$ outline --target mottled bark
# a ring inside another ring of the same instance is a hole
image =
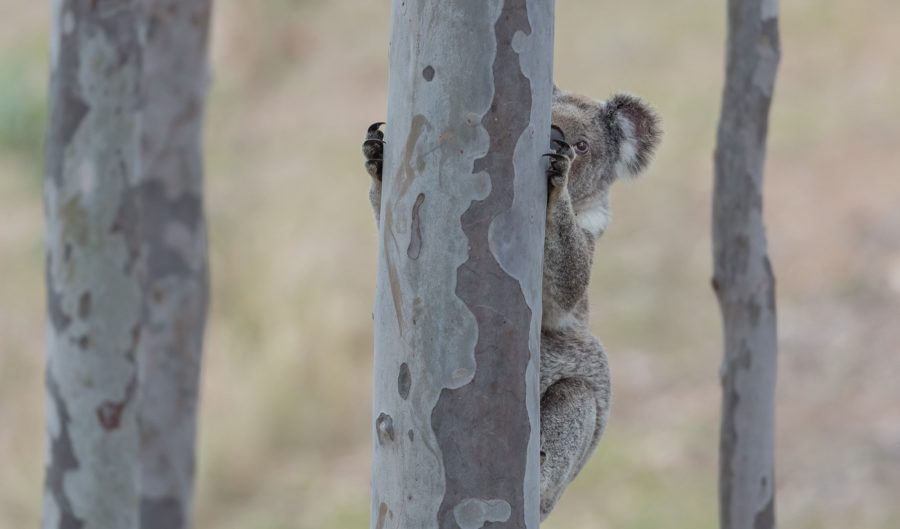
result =
[[[178,529],[189,526],[194,464],[194,446],[201,348],[207,301],[206,237],[202,213],[202,120],[207,79],[206,56],[210,0],[137,0],[129,2],[55,1],[51,56],[50,122],[48,131],[45,194],[47,222],[47,280],[49,317],[47,387],[49,446],[43,527]]]
[[[774,440],[774,397],[777,361],[775,282],[768,256],[762,210],[763,178],[768,118],[780,53],[776,0],[729,0],[726,78],[715,158],[715,183],[713,209],[714,288],[717,294],[723,318],[725,355],[722,370],[723,402],[720,454],[720,520],[722,529],[770,529],[775,527]]]
[[[393,1],[389,95],[380,230],[381,241],[375,314],[375,376],[372,528],[478,528],[484,527],[537,528],[539,515],[539,356],[542,254],[547,186],[539,157],[549,148],[553,27],[553,3],[535,0],[418,2]]]
[[[146,250],[145,319],[139,348],[140,384],[138,393],[142,472],[141,477],[141,529],[183,529],[190,526],[195,462],[195,445],[202,346],[208,294],[207,247],[203,208],[202,128],[208,79],[207,48],[212,0],[144,0],[146,20],[146,44],[143,73],[144,114],[141,141],[141,176],[139,190],[141,205],[141,240]]]
[[[143,311],[142,276],[145,263],[139,239],[138,183],[140,176],[140,83],[143,46],[140,39],[141,14],[138,2],[101,2],[82,0],[56,0],[54,6],[51,54],[50,117],[46,150],[45,207],[47,230],[48,360],[46,377],[47,399],[47,464],[43,518],[43,528],[137,529],[140,471],[136,395],[138,373],[136,358]]]

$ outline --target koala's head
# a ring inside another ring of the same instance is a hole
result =
[[[630,178],[639,175],[646,167],[659,141],[661,135],[656,113],[639,98],[618,93],[606,101],[597,101],[587,97],[562,91],[554,87],[552,110],[552,123],[563,131],[566,142],[572,146],[577,155],[570,169],[568,188],[573,203],[577,208],[598,199],[605,200],[611,184],[619,178]]]

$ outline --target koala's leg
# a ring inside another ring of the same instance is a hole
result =
[[[381,130],[382,122],[378,122],[370,126],[367,131],[366,138],[363,143],[362,148],[365,159],[365,167],[371,178],[371,183],[369,197],[377,223],[380,222],[381,194],[382,186],[383,157],[384,135]]]
[[[553,139],[554,151],[546,155],[549,159],[547,171],[548,183],[548,199],[543,263],[544,299],[553,301],[551,308],[557,308],[564,312],[571,311],[583,297],[589,281],[594,245],[594,241],[590,234],[578,226],[575,213],[568,190],[568,177],[571,164],[575,156],[574,150],[563,140]]]
[[[552,385],[544,394],[541,400],[541,495],[540,502],[541,520],[543,521],[552,510],[568,484],[573,480],[584,464],[594,447],[598,429],[598,420],[602,415],[598,409],[598,404],[593,388],[584,380],[575,378],[561,380]]]

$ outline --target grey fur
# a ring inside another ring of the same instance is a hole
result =
[[[553,88],[552,123],[562,131],[566,141],[554,142],[548,165],[548,196],[543,271],[543,312],[541,338],[541,491],[540,508],[542,521],[550,513],[567,485],[575,478],[598,443],[607,422],[610,405],[610,378],[606,354],[601,344],[589,331],[587,290],[596,242],[606,229],[610,185],[619,178],[637,176],[647,165],[660,138],[657,116],[643,101],[633,96],[619,94],[601,102]],[[370,200],[376,219],[380,223],[383,138],[378,123],[368,130],[363,146],[366,168],[371,177]]]

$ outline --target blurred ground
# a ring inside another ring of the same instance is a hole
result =
[[[389,1],[219,0],[215,14],[213,83],[207,138],[213,296],[204,379],[197,513],[199,529],[357,529],[368,525],[370,426],[371,308],[376,248],[358,145],[365,127],[385,114]],[[770,129],[766,216],[778,287],[781,345],[778,403],[778,515],[781,527],[879,529],[900,527],[900,263],[900,4],[894,0],[797,0],[782,3],[783,58]],[[557,3],[556,81],[565,88],[602,97],[618,89],[640,94],[656,105],[667,133],[649,175],[615,190],[615,221],[599,247],[592,287],[593,327],[611,352],[615,400],[612,421],[596,455],[544,526],[551,529],[700,529],[716,527],[715,487],[718,416],[719,319],[711,289],[709,230],[712,150],[722,81],[724,2],[635,0],[621,4],[564,0]],[[49,3],[0,0],[0,455],[0,529],[37,528],[42,474],[44,315],[40,180]]]

